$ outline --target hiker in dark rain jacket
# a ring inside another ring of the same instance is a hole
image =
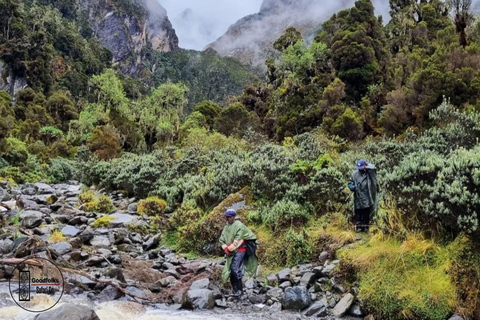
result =
[[[354,220],[357,233],[358,232],[368,232],[370,223],[371,216],[376,212],[378,204],[378,198],[379,186],[377,180],[375,166],[362,159],[356,163],[356,169],[351,176],[350,181],[348,186],[351,191],[354,192]]]

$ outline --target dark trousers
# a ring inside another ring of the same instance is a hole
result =
[[[243,290],[243,286],[242,282],[244,265],[244,260],[246,252],[236,252],[232,259],[230,278],[231,284],[232,284],[232,288],[234,293],[240,290],[240,291]]]
[[[355,211],[355,217],[354,215],[355,224],[356,226],[367,227],[369,226],[370,222],[370,216],[372,209],[372,207],[367,207],[369,208],[357,209]]]

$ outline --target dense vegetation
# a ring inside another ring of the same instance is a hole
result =
[[[467,0],[391,1],[391,20],[386,26],[375,16],[371,0],[358,0],[353,8],[343,10],[326,21],[314,42],[307,47],[297,30],[290,29],[274,43],[280,58],[267,60],[266,81],[254,80],[236,97],[224,99],[250,75],[234,61],[218,59],[213,53],[181,52],[157,55],[147,70],[153,70],[154,85],[124,77],[111,68],[108,54],[86,30],[79,14],[72,15],[65,1],[50,1],[60,12],[37,2],[22,4],[13,0],[0,0],[0,13],[11,18],[0,21],[0,57],[14,73],[26,76],[30,87],[17,93],[15,106],[7,93],[0,92],[0,177],[18,182],[45,180],[54,182],[77,178],[85,184],[120,190],[145,200],[141,204],[143,214],[154,222],[148,232],[163,229],[169,242],[184,252],[213,253],[212,246],[222,225],[221,212],[225,206],[245,199],[250,208],[241,210],[241,216],[259,235],[261,262],[271,268],[312,260],[323,250],[353,241],[347,222],[353,205],[346,183],[357,158],[365,158],[377,165],[382,197],[374,234],[367,245],[341,249],[346,283],[357,281],[367,309],[385,319],[444,319],[454,310],[469,318],[480,318],[479,298],[480,252],[478,247],[480,199],[480,112],[480,23],[469,13]],[[107,199],[90,199],[84,203],[101,208]],[[229,72],[216,73],[228,63]],[[167,220],[163,212],[174,213]],[[419,279],[429,279],[427,286]]]

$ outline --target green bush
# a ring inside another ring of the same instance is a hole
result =
[[[50,165],[47,171],[48,179],[49,183],[58,183],[65,182],[73,178],[75,173],[75,162],[64,158],[55,158],[50,160]]]
[[[261,222],[273,231],[277,231],[289,227],[300,226],[307,221],[313,210],[307,205],[301,205],[291,201],[282,200],[275,203],[272,207],[264,206],[259,209],[258,212],[249,214],[249,219],[257,222]]]
[[[22,141],[15,138],[10,137],[5,139],[3,143],[1,156],[11,165],[16,166],[23,164],[27,161],[28,155],[26,144]]]
[[[138,203],[137,212],[149,216],[155,216],[163,214],[166,208],[167,204],[166,204],[165,200],[159,198],[155,196],[152,196],[142,200]]]
[[[300,232],[292,228],[285,234],[285,243],[289,244],[285,247],[286,255],[286,266],[293,266],[298,264],[302,262],[307,262],[311,261],[312,252],[312,248],[309,242],[304,229]]]

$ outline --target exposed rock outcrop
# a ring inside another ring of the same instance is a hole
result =
[[[145,48],[150,47],[154,50],[162,51],[166,52],[178,50],[178,39],[172,26],[167,16],[166,10],[155,0],[137,0],[138,8],[133,12],[127,13],[115,6],[115,1],[105,0],[96,1],[90,0],[77,0],[79,5],[80,10],[85,11],[97,37],[102,45],[111,51],[114,63],[119,63],[123,72],[130,75],[134,75],[139,71],[138,68],[142,61]]]

